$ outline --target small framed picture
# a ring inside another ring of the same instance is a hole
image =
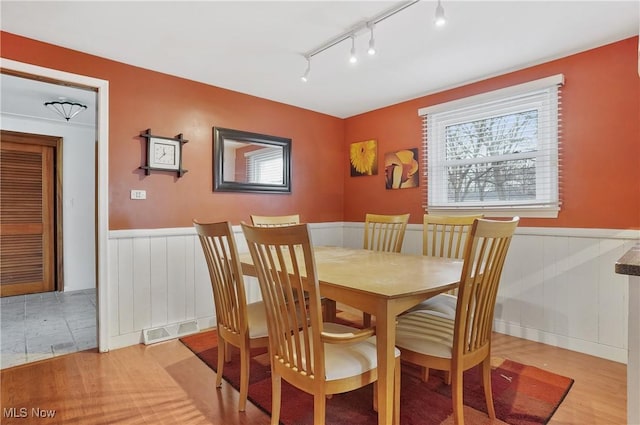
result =
[[[349,155],[350,161],[350,174],[352,177],[359,176],[377,175],[378,171],[377,140],[367,140],[365,141],[352,143],[350,146],[350,151]]]
[[[393,152],[385,154],[385,185],[386,189],[401,189],[419,187],[419,173],[418,148],[413,148]]]

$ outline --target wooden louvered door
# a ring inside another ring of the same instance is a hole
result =
[[[54,156],[56,151],[55,144],[58,138],[54,138],[3,131],[0,149],[0,296],[8,296],[56,290],[54,217],[55,187]]]

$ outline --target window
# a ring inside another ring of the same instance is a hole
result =
[[[559,178],[560,86],[563,82],[563,75],[557,75],[540,80],[422,109],[418,113],[423,116],[425,169],[427,181],[426,209],[433,213],[454,214],[458,212],[464,214],[477,211],[489,216],[557,217],[561,202]]]
[[[247,174],[249,183],[282,184],[284,172],[283,173],[282,148],[278,147],[266,147],[264,148],[250,152],[246,154],[247,162]]]

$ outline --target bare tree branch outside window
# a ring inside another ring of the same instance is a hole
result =
[[[440,214],[474,214],[481,213],[497,217],[519,216],[557,218],[561,203],[562,121],[561,87],[565,76],[559,74],[496,90],[421,108],[418,112],[423,119],[425,210]]]
[[[518,201],[536,199],[536,153],[538,149],[538,112],[536,109],[447,126],[445,132],[446,165],[448,178],[448,202],[481,201]]]

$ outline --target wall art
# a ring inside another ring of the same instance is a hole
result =
[[[357,176],[378,175],[377,152],[377,140],[367,140],[365,141],[352,143],[350,146],[350,151],[349,155],[350,161],[350,172],[352,177]]]
[[[395,189],[414,188],[419,186],[419,175],[418,148],[412,148],[398,151],[385,154],[385,185],[387,189]]]

